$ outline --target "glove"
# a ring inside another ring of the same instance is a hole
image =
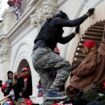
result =
[[[94,14],[94,12],[95,8],[90,8],[87,13],[89,16],[89,17]]]
[[[78,34],[79,34],[80,30],[80,26],[77,26],[75,29],[75,33]]]

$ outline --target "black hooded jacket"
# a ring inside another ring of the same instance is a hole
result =
[[[64,30],[63,32],[63,27],[72,27],[80,25],[81,23],[85,21],[88,17],[87,15],[83,15],[83,16],[77,19],[73,20],[70,20],[66,18],[68,17],[64,18],[60,17],[61,16],[56,16],[52,18],[47,20],[42,27],[36,38],[34,42],[35,44],[34,48],[37,47],[48,47],[53,50],[54,50],[54,47],[55,49],[57,43],[59,43],[64,44],[70,41],[75,35],[73,32],[72,34],[65,37],[62,37]]]

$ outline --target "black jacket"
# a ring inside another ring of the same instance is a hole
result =
[[[62,37],[62,35],[64,31],[63,32],[63,27],[72,27],[80,25],[81,23],[85,21],[88,17],[89,16],[85,15],[77,19],[73,20],[64,19],[59,17],[55,17],[47,20],[43,26],[42,27],[36,38],[34,42],[35,43],[37,47],[41,47],[46,46],[53,50],[54,50],[54,47],[55,49],[57,43],[65,44],[66,43],[70,41],[75,35],[73,32],[71,35],[64,37]],[[40,39],[40,44],[39,42]]]
[[[15,94],[15,100],[19,99],[21,96],[20,97],[19,93],[22,93],[23,96],[21,97],[28,98],[29,98],[30,95],[32,95],[32,84],[31,75],[28,79],[27,84],[27,86],[25,90],[23,90],[24,86],[24,78],[22,78],[22,77],[18,79],[17,83],[13,86]]]

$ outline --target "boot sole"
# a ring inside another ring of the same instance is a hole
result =
[[[67,96],[63,96],[65,97],[60,98],[62,97],[46,97],[45,100],[63,100],[67,99]]]

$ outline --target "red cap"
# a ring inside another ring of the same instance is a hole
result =
[[[6,89],[7,88],[7,84],[2,84],[1,90],[2,89]]]
[[[23,67],[22,70],[23,71],[28,71],[29,69],[27,67]]]
[[[88,40],[84,42],[83,46],[88,48],[89,49],[90,49],[96,46],[96,42],[92,40]]]

